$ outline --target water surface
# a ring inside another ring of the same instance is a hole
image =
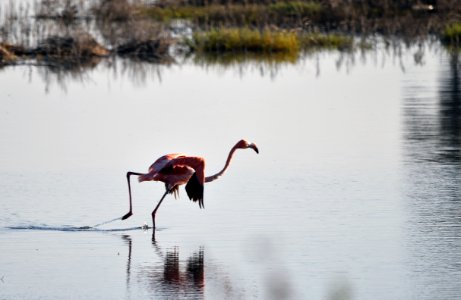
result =
[[[459,58],[428,42],[420,47],[402,48],[399,55],[384,47],[368,53],[347,55],[336,52],[316,52],[294,63],[272,65],[253,63],[229,65],[197,64],[192,61],[170,65],[134,64],[121,60],[110,61],[83,72],[65,73],[25,66],[0,70],[0,195],[0,299],[138,299],[143,298],[223,299],[460,299],[461,284],[460,127]],[[150,212],[164,191],[163,184],[133,182],[134,216],[126,221],[116,221],[91,230],[68,230],[98,224],[124,214],[128,211],[126,171],[146,171],[151,162],[165,153],[180,152],[207,157],[207,173],[217,172],[223,166],[229,149],[242,137],[258,144],[260,155],[250,150],[237,153],[227,174],[205,187],[205,210],[200,210],[181,190],[181,199],[167,198],[158,212],[156,242],[151,241],[151,230],[134,229],[150,222]]]

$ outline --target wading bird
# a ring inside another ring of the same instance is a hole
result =
[[[132,215],[132,201],[130,179],[130,175],[138,175],[138,182],[151,181],[160,181],[165,183],[165,192],[152,213],[153,227],[155,231],[155,218],[157,210],[167,194],[173,193],[175,197],[179,194],[179,185],[187,184],[185,188],[190,201],[198,202],[200,208],[204,208],[203,199],[204,183],[213,181],[219,178],[227,169],[230,163],[234,153],[238,149],[246,149],[250,148],[259,153],[257,146],[244,140],[240,140],[237,144],[234,145],[230,151],[224,167],[221,171],[211,176],[205,177],[205,159],[197,156],[189,156],[177,153],[164,155],[155,161],[150,167],[148,173],[127,172],[127,177],[129,196],[129,201],[130,209],[128,213],[122,217],[122,221],[128,218]]]

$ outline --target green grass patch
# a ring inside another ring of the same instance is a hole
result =
[[[452,23],[454,24],[447,25],[442,32],[441,36],[441,40],[443,44],[453,46],[461,46],[461,23]]]
[[[354,41],[352,37],[337,34],[305,33],[298,34],[294,32],[284,31],[273,31],[266,29],[262,31],[246,27],[242,28],[221,28],[208,31],[194,33],[192,39],[185,41],[193,50],[203,53],[279,53],[297,53],[301,50],[324,48],[333,49],[349,49],[353,47]]]
[[[290,32],[265,30],[261,31],[247,28],[221,28],[212,30],[205,32],[200,32],[194,33],[193,38],[187,43],[195,50],[205,52],[241,52],[260,53],[283,52],[288,52],[297,53],[299,50],[299,42],[296,34]]]
[[[303,49],[314,48],[322,48],[341,49],[352,48],[353,44],[353,38],[344,35],[334,34],[311,33],[309,34],[300,34],[298,38],[300,44]]]

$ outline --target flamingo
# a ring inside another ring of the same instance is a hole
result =
[[[130,178],[131,175],[138,175],[138,182],[151,181],[159,181],[164,182],[166,190],[152,213],[153,228],[155,232],[155,218],[157,210],[167,194],[172,194],[177,198],[180,185],[186,184],[185,189],[190,200],[194,202],[198,202],[200,208],[204,208],[203,197],[204,183],[212,182],[222,176],[229,166],[234,153],[238,149],[246,149],[250,148],[259,153],[257,146],[253,143],[250,143],[245,140],[241,140],[232,147],[229,153],[223,169],[217,173],[211,176],[205,177],[205,158],[197,156],[189,156],[179,153],[167,154],[157,159],[149,168],[148,173],[127,172],[127,177],[129,196],[129,212],[122,217],[122,221],[128,218],[132,215],[132,202]]]

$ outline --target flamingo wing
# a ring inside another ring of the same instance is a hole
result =
[[[186,155],[179,153],[171,153],[173,154],[168,154],[161,157],[156,160],[149,168],[149,172],[152,173],[157,173],[159,172],[173,160],[179,157],[182,157]]]
[[[195,202],[198,201],[199,206],[200,208],[204,208],[203,196],[204,192],[204,186],[202,182],[200,182],[199,177],[195,171],[193,175],[192,175],[187,183],[185,188],[189,199]]]
[[[199,201],[199,207],[202,208],[204,207],[203,198],[204,191],[205,175],[204,171],[205,167],[205,161],[202,157],[192,156],[185,156],[181,155],[173,159],[166,164],[163,168],[161,172],[165,170],[179,166],[186,166],[189,168],[194,170],[193,174],[190,174],[186,186],[186,191],[188,195],[189,199],[195,202]]]
[[[185,165],[167,165],[158,172],[157,176],[161,181],[165,182],[166,189],[171,191],[174,195],[176,199],[179,194],[179,186],[188,182],[190,178],[194,173],[193,169]]]

